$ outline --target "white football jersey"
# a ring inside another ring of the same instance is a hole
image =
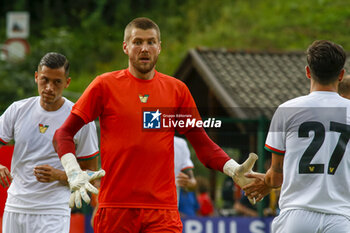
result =
[[[190,152],[186,141],[182,138],[175,136],[174,137],[174,167],[175,179],[179,173],[183,170],[194,167],[193,163],[190,158]],[[179,187],[177,187],[177,199],[179,202],[179,196],[180,192]]]
[[[350,145],[349,141],[350,135],[350,100],[340,97],[336,92],[329,92],[315,91],[306,96],[299,97],[288,101],[278,107],[272,120],[266,142],[265,148],[274,153],[284,156],[283,173],[283,181],[279,203],[281,211],[293,209],[304,209],[319,212],[344,215],[350,218]]]
[[[192,168],[194,167],[193,163],[190,158],[190,153],[186,140],[185,140],[182,138],[174,136],[174,163],[175,163],[174,167],[175,177],[183,170],[188,168]]]
[[[55,131],[62,125],[70,113],[73,103],[66,99],[61,108],[56,111],[47,111],[42,108],[40,104],[40,97],[37,96],[14,102],[3,114],[0,118],[0,140],[6,143],[12,140],[15,141],[14,151],[11,163],[11,173],[13,180],[8,190],[8,195],[6,203],[5,210],[10,212],[38,214],[70,215],[70,210],[68,204],[70,193],[69,187],[61,184],[57,181],[49,183],[43,183],[36,180],[33,171],[35,166],[47,164],[57,169],[64,170],[57,154],[54,149],[52,142]],[[75,135],[74,140],[76,147],[76,154],[78,158],[86,158],[98,154],[98,143],[95,124],[92,122],[85,126]]]

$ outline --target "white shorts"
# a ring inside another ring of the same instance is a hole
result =
[[[2,227],[2,233],[69,233],[70,225],[70,216],[56,215],[48,215],[30,214],[16,213],[4,211]]]
[[[350,233],[350,219],[342,215],[332,214],[327,214],[318,212],[303,210],[288,210],[283,212],[273,220],[271,229],[271,233],[334,233]]]

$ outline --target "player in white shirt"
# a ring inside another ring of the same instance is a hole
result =
[[[12,140],[16,141],[11,164],[11,174],[6,167],[0,165],[0,184],[4,187],[9,186],[3,219],[2,233],[35,233],[39,232],[62,233],[69,233],[70,217],[69,199],[71,194],[69,189],[66,175],[52,143],[54,133],[63,123],[70,113],[73,103],[62,96],[63,90],[68,87],[71,79],[69,75],[69,62],[63,55],[56,53],[48,53],[41,60],[35,75],[35,81],[38,86],[39,96],[25,99],[12,103],[0,118],[0,143],[5,145]],[[74,137],[78,158],[82,159],[80,164],[86,169],[97,170],[98,143],[95,124],[92,122],[81,129]]]
[[[272,164],[266,174],[247,175],[251,178],[256,178],[255,182],[244,187],[246,194],[259,200],[272,188],[282,186],[279,203],[281,214],[273,220],[272,227],[272,233],[350,233],[350,143],[348,143],[350,136],[350,101],[338,95],[338,84],[342,79],[345,71],[344,66],[346,55],[342,47],[332,42],[323,40],[314,42],[307,50],[307,58],[306,75],[311,81],[310,94],[293,99],[280,105],[276,111],[272,120],[266,142],[265,148],[272,152]]]
[[[196,188],[197,183],[192,170],[194,166],[193,163],[190,158],[190,152],[186,141],[182,138],[175,136],[174,137],[174,170],[176,179],[177,193],[177,199],[179,203],[180,187],[184,188],[188,191],[194,191]]]

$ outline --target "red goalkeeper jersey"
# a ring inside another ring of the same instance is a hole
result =
[[[87,123],[99,117],[101,132],[101,166],[106,172],[106,176],[102,178],[99,199],[99,206],[104,207],[177,209],[174,169],[174,156],[173,139],[175,128],[181,133],[185,133],[188,128],[179,126],[175,120],[186,115],[191,115],[190,118],[199,117],[195,103],[186,85],[175,78],[156,72],[152,80],[142,80],[134,77],[127,69],[103,74],[95,79],[89,86],[74,106],[72,112],[80,117]]]

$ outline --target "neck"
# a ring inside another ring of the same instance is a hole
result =
[[[154,77],[155,73],[155,69],[154,68],[150,71],[146,73],[142,73],[138,71],[138,70],[131,66],[129,66],[129,71],[134,77],[145,80],[150,80]]]
[[[43,109],[47,111],[56,111],[61,108],[61,107],[64,103],[66,101],[62,98],[61,98],[57,101],[53,103],[48,103],[44,102],[42,98],[40,98],[40,104]]]
[[[315,80],[311,80],[311,83],[310,92],[317,91],[323,91],[334,92],[338,92],[338,81],[327,85],[323,85],[319,83],[314,81]]]

